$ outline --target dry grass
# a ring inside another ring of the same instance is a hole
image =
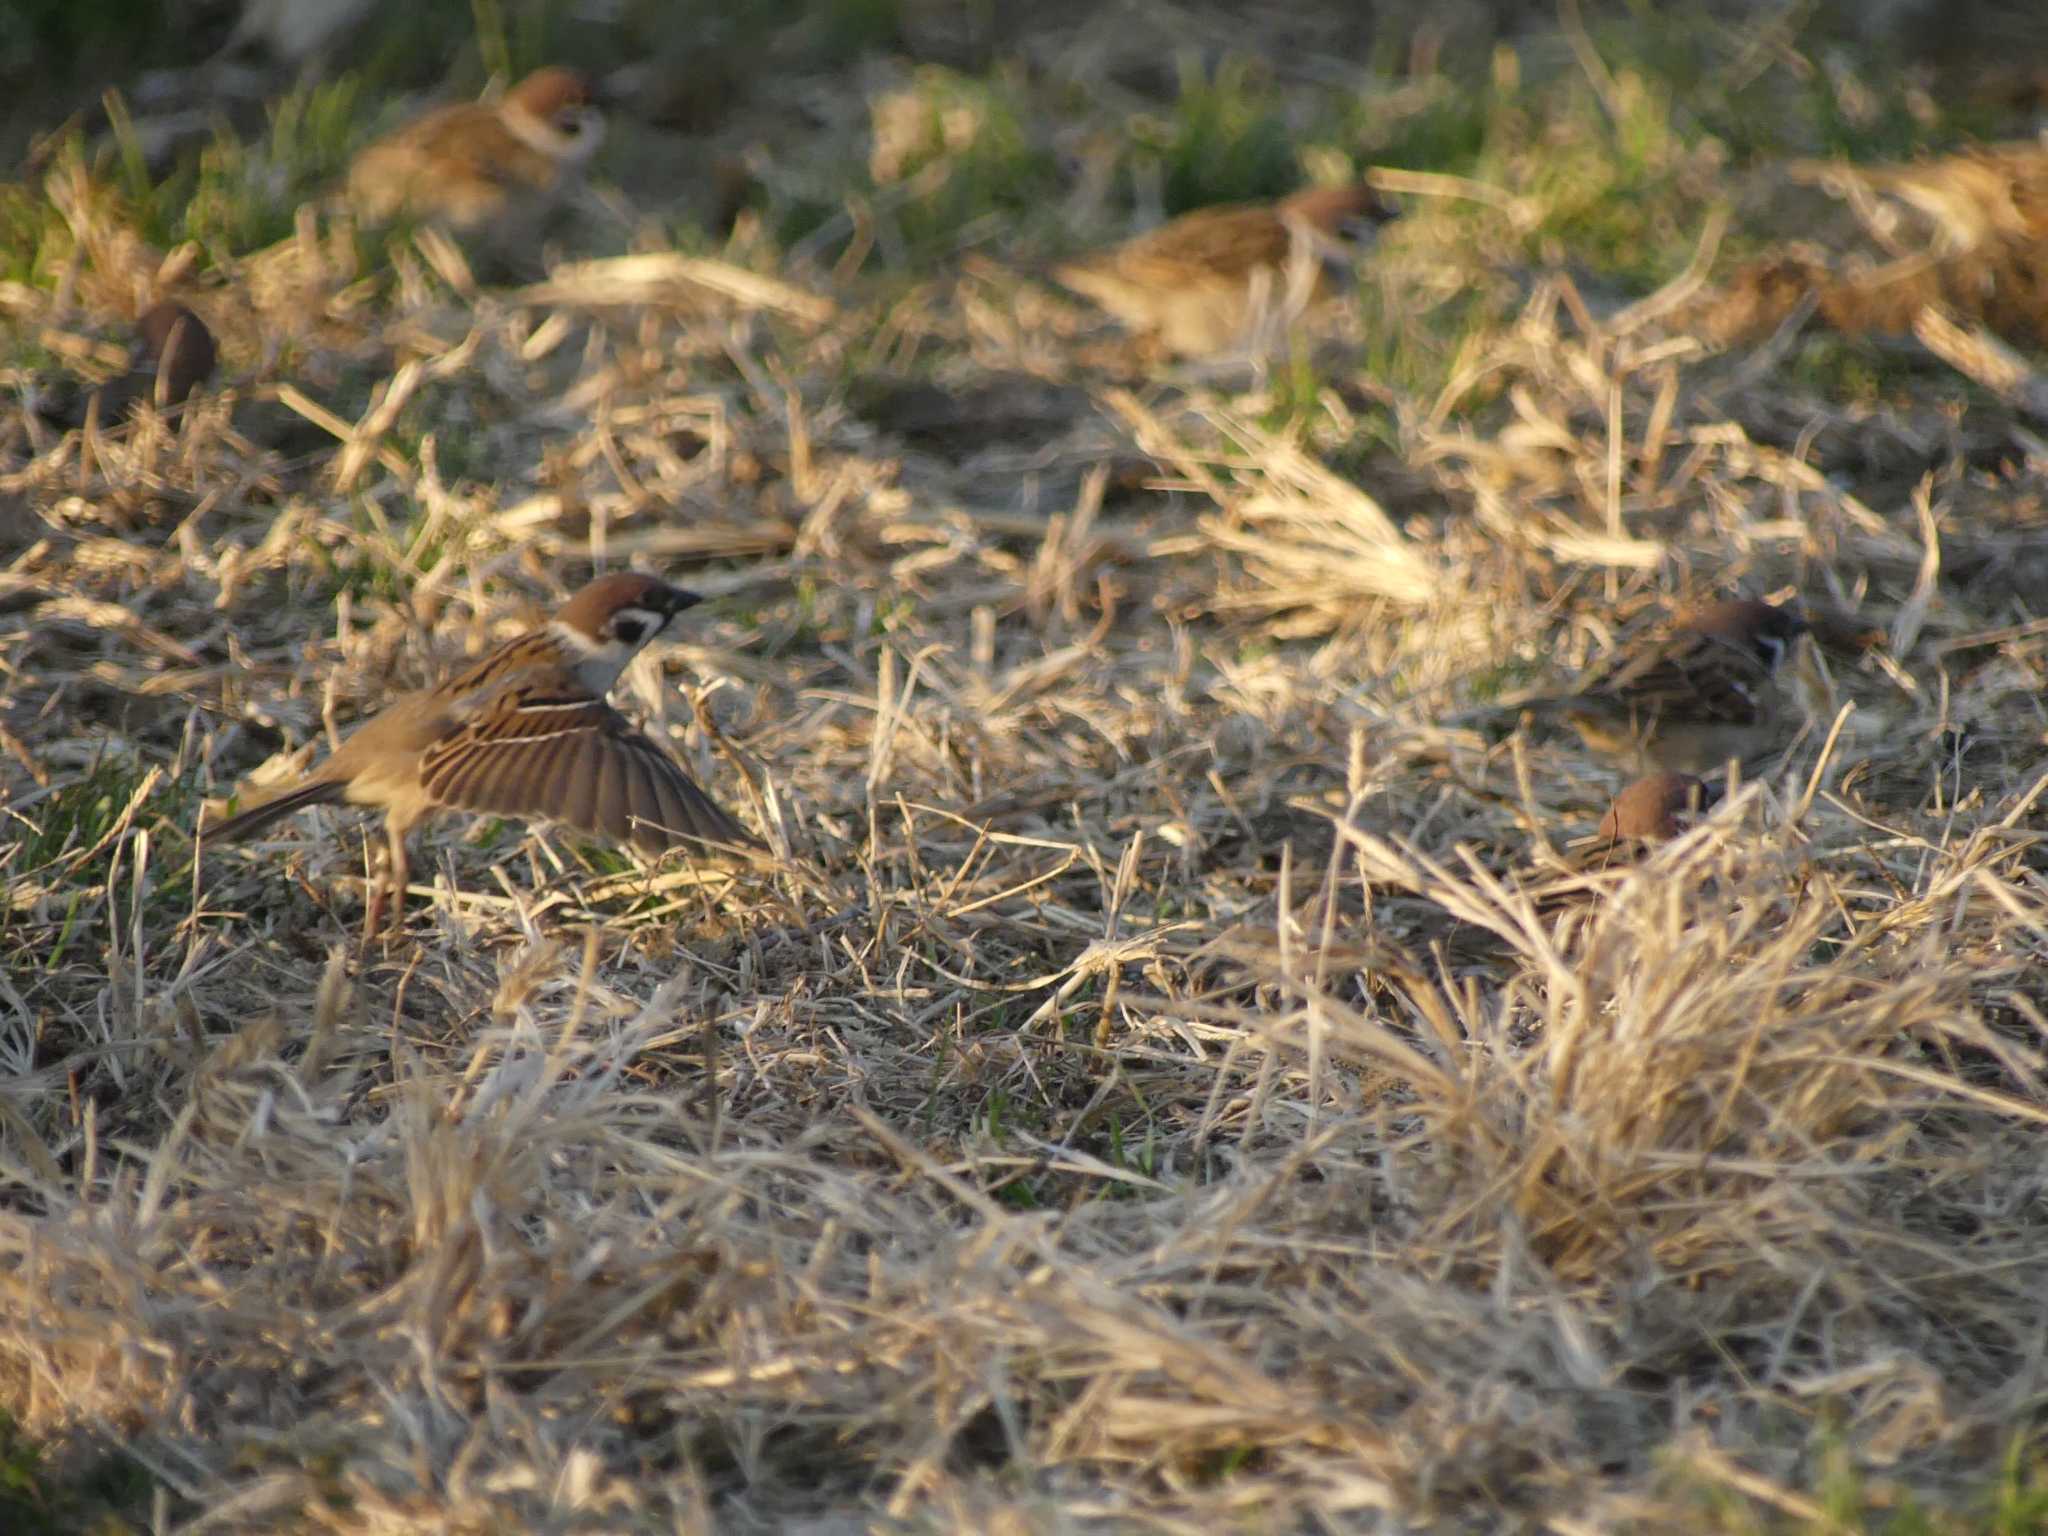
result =
[[[1718,235],[1662,290],[1616,308],[1548,269],[1435,355],[1426,392],[1363,366],[1377,313],[1420,327],[1473,267],[1509,264],[1533,191],[1420,197],[1320,352],[1242,378],[1133,383],[1085,308],[1004,276],[876,288],[831,250],[783,255],[767,240],[561,266],[526,290],[479,289],[451,249],[402,245],[382,278],[320,219],[226,274],[170,273],[74,166],[52,185],[79,252],[57,291],[14,284],[0,303],[53,356],[91,357],[93,323],[169,286],[215,325],[229,385],[180,419],[58,435],[17,409],[0,439],[0,878],[0,1403],[59,1470],[115,1446],[143,1481],[122,1509],[165,1530],[1859,1530],[1935,1508],[1958,1531],[2040,1510],[2048,921],[2041,446],[2000,408],[1849,410],[1781,385],[1765,352],[1717,355],[1682,324]],[[663,568],[718,599],[624,690],[631,705],[784,855],[772,873],[640,868],[555,835],[452,825],[430,839],[403,944],[359,958],[360,829],[307,818],[246,851],[194,848],[199,803],[530,619],[599,562]],[[1634,866],[1570,861],[1617,785],[1566,740],[1489,740],[1449,722],[1522,680],[1560,678],[1655,610],[1731,588],[1797,592],[1835,637],[1801,680],[1810,728],[1697,829]]]

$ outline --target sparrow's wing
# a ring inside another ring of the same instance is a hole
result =
[[[421,785],[436,805],[473,812],[555,820],[580,830],[656,853],[686,842],[747,849],[760,843],[696,785],[664,751],[607,703],[576,692],[554,693],[530,683],[505,689],[426,752],[421,763]]]
[[[423,195],[446,190],[449,184],[486,183],[514,189],[547,185],[557,169],[550,158],[512,133],[495,111],[477,102],[453,104],[434,110],[360,152],[351,169],[351,183],[359,196],[372,198],[394,185]]]
[[[461,172],[477,179],[494,182],[512,191],[549,185],[559,169],[554,159],[512,133],[497,114],[480,108],[451,124],[435,143],[450,168],[460,167]]]
[[[1285,222],[1271,207],[1258,205],[1220,207],[1195,211],[1138,238],[1120,249],[1127,262],[1177,265],[1210,270],[1220,276],[1242,277],[1261,266],[1283,266],[1289,258],[1292,238]]]
[[[1614,670],[1591,682],[1579,698],[1642,717],[1694,720],[1743,725],[1755,724],[1761,719],[1769,678],[1763,662],[1750,650],[1715,636],[1686,630],[1620,663]]]

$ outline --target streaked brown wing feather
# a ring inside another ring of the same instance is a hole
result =
[[[761,842],[747,831],[661,751],[641,737],[628,748],[649,774],[651,791],[655,802],[652,814],[635,822],[629,835],[638,846],[655,850],[691,841],[725,847],[758,848]]]
[[[589,750],[590,771],[584,777],[590,788],[590,824],[608,838],[622,841],[622,835],[631,825],[630,809],[625,803],[623,776],[626,753],[616,742],[593,742]]]
[[[629,826],[644,822],[652,826],[660,825],[660,802],[653,770],[644,759],[644,754],[628,753],[622,755],[625,769],[626,805]]]
[[[514,191],[548,187],[559,169],[549,156],[520,140],[494,118],[478,125],[474,135],[466,135],[448,147],[459,156],[468,174]]]
[[[554,820],[583,831],[655,852],[688,841],[758,847],[757,841],[695,785],[665,753],[608,704],[588,697],[552,695],[529,684],[503,690],[463,726],[426,751],[421,764],[421,785],[436,805],[466,811]]]
[[[443,107],[394,132],[371,150],[383,149],[421,158],[420,174],[440,179],[467,176],[511,187],[544,185],[556,171],[553,160],[512,133],[496,111],[479,103],[460,103]]]
[[[1713,636],[1685,632],[1628,660],[1584,690],[1583,700],[1612,709],[1624,709],[1642,718],[1670,717],[1742,725],[1758,723],[1769,675],[1761,660],[1743,648]]]
[[[593,832],[604,832],[598,814],[597,778],[604,756],[601,726],[577,735],[568,746],[563,776],[555,781],[554,801],[558,807],[552,814],[565,824]]]
[[[421,785],[436,805],[475,812],[571,819],[563,802],[564,788],[579,776],[573,772],[581,752],[595,735],[626,725],[606,704],[583,697],[551,697],[532,685],[504,688],[460,726],[429,747],[421,757]]]
[[[1209,268],[1221,274],[1244,275],[1260,265],[1284,265],[1290,253],[1290,236],[1285,224],[1268,205],[1243,207],[1229,206],[1195,211],[1130,242],[1122,251],[1133,260],[1178,263]]]

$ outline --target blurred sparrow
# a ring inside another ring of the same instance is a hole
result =
[[[1697,818],[1719,801],[1721,791],[1692,775],[1662,772],[1635,781],[1622,790],[1599,824],[1598,837],[1604,843],[1665,841],[1678,836]]]
[[[1528,898],[1538,915],[1552,927],[1552,941],[1565,948],[1576,941],[1613,893],[1608,874],[1624,869],[1654,846],[1680,836],[1721,799],[1721,789],[1690,774],[1659,772],[1629,783],[1615,798],[1592,837],[1573,838],[1560,857],[1545,857],[1537,866],[1512,874],[1506,881]]]
[[[565,68],[547,67],[528,75],[498,101],[461,103],[432,110],[358,152],[350,168],[346,195],[359,216],[374,223],[405,216],[462,233],[485,233],[508,250],[529,240],[602,142],[604,128],[583,76]]]
[[[1938,251],[1969,251],[1997,241],[2017,241],[2036,246],[2048,235],[2048,149],[2035,139],[2023,142],[1969,147],[1952,155],[1893,165],[1857,165],[1836,161],[1797,161],[1788,168],[1792,180],[1811,183],[1872,209],[1875,197],[1890,196],[1921,213],[1934,228]]]
[[[32,406],[38,416],[61,428],[77,427],[95,407],[100,428],[110,428],[125,419],[134,405],[145,400],[161,413],[182,405],[212,375],[217,359],[214,339],[205,324],[184,305],[168,301],[155,305],[140,318],[126,370],[83,394],[74,380],[61,379],[38,391]]]
[[[1362,246],[1395,213],[1367,184],[1307,188],[1276,203],[1229,205],[1196,210],[1116,247],[1058,266],[1052,274],[1062,285],[1089,298],[1134,330],[1155,333],[1168,350],[1181,355],[1213,354],[1251,341],[1264,324],[1289,325],[1330,288],[1330,278],[1348,267],[1353,245]]]
[[[389,859],[366,911],[365,942],[375,933],[386,895],[395,891],[394,920],[402,907],[408,878],[407,837],[414,827],[441,810],[551,820],[655,853],[686,843],[729,850],[762,846],[698,786],[656,743],[606,703],[606,695],[630,660],[699,597],[643,575],[623,573],[598,578],[574,594],[548,625],[520,636],[433,689],[403,696],[361,727],[298,783],[201,832],[207,840],[238,841],[260,832],[307,806],[342,803],[384,811]]]
[[[209,328],[189,309],[175,302],[162,302],[145,312],[138,322],[138,338],[130,377],[139,374],[148,381],[144,391],[159,412],[184,404],[194,391],[211,377],[217,362],[217,348]],[[102,416],[108,412],[104,395],[113,388],[112,384],[103,388]]]
[[[1627,653],[1592,671],[1570,695],[1524,701],[1520,709],[1562,716],[1594,750],[1641,766],[1694,774],[1768,750],[1782,734],[1783,700],[1778,689],[1778,670],[1809,625],[1799,611],[1750,599],[1730,599],[1683,613],[1667,638]]]

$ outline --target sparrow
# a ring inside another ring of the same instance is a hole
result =
[[[1366,183],[1307,188],[1275,203],[1227,205],[1195,210],[1118,246],[1057,266],[1051,274],[1061,285],[1094,301],[1133,330],[1153,334],[1171,352],[1188,357],[1216,353],[1247,342],[1262,319],[1278,314],[1289,324],[1331,288],[1331,278],[1349,266],[1353,246],[1363,246],[1396,213]]]
[[[2048,149],[2036,140],[1975,146],[1951,155],[1895,165],[1854,165],[1838,161],[1797,161],[1787,168],[1792,181],[1816,184],[1840,197],[1892,197],[1923,215],[1934,230],[1939,252],[1968,251],[2001,241],[2015,241],[2037,246],[2048,234]]]
[[[1611,880],[1654,846],[1680,836],[1722,798],[1722,789],[1690,774],[1661,771],[1633,781],[1618,793],[1592,836],[1573,838],[1563,851],[1549,853],[1539,862],[1504,875],[1501,882],[1526,897],[1560,949],[1574,944],[1613,892]]]
[[[490,234],[509,249],[531,234],[568,189],[604,139],[604,125],[583,75],[563,67],[546,67],[527,76],[495,102],[469,102],[433,109],[358,152],[347,177],[347,200],[364,221],[382,222],[402,217],[439,225],[457,233]]]
[[[435,688],[402,696],[344,740],[339,748],[297,782],[236,815],[200,828],[205,840],[235,842],[259,833],[306,807],[339,803],[381,810],[385,818],[389,857],[366,910],[364,942],[375,936],[387,893],[395,892],[394,923],[402,908],[408,878],[407,837],[421,823],[443,811],[550,820],[655,854],[682,845],[745,850],[762,846],[647,736],[605,701],[629,661],[700,597],[645,575],[621,573],[597,578],[573,595],[546,626],[520,635]]]
[[[146,401],[162,414],[183,405],[213,374],[218,359],[215,341],[207,326],[185,305],[168,301],[153,306],[140,317],[127,368],[82,396],[62,381],[35,401],[36,413],[56,425],[68,428],[82,424],[94,407],[102,429],[126,418],[135,404]]]
[[[1698,817],[1718,803],[1721,790],[1690,774],[1663,772],[1644,777],[1626,786],[1618,795],[1598,826],[1598,838],[1605,844],[1666,841],[1678,836]]]
[[[1836,161],[1798,161],[1786,168],[1790,181],[1816,185],[1849,204],[1877,249],[1837,255],[1807,242],[1782,246],[1740,266],[1678,321],[1718,346],[1765,337],[1808,304],[1818,322],[1843,334],[1915,335],[1945,358],[1947,353],[1923,332],[1929,309],[1958,321],[1977,321],[2006,341],[2048,343],[2048,325],[2040,300],[2040,252],[2048,234],[2048,147],[2031,141],[1970,147],[1949,155],[1893,165],[1857,165]]]
[[[141,315],[131,377],[140,372],[148,381],[147,393],[159,413],[184,404],[197,388],[211,378],[217,363],[217,347],[211,331],[189,308],[175,302],[162,302]],[[108,409],[103,398],[102,416]],[[103,387],[103,397],[112,386]]]
[[[1696,774],[1767,750],[1780,735],[1782,711],[1776,673],[1809,625],[1797,609],[1750,599],[1727,599],[1682,613],[1666,638],[1628,652],[1589,673],[1569,695],[1520,701],[1515,707],[1530,714],[1562,716],[1593,750],[1640,767]]]

